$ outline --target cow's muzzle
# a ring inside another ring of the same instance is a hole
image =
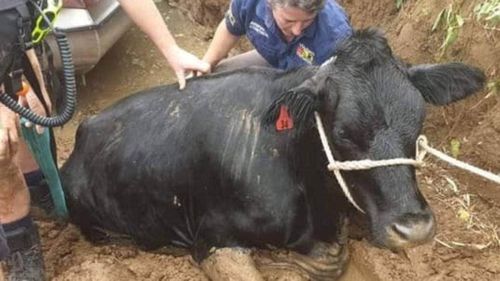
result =
[[[401,217],[391,224],[386,227],[387,235],[387,243],[388,248],[396,249],[409,248],[428,242],[434,235],[436,230],[434,217],[430,211],[426,212],[411,214],[407,214]]]

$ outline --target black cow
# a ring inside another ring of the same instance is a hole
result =
[[[62,177],[73,221],[90,237],[98,228],[129,235],[139,244],[151,248],[172,244],[188,247],[197,261],[207,260],[219,248],[279,247],[317,258],[330,252],[329,247],[338,241],[342,218],[346,211],[346,202],[335,179],[327,169],[327,161],[315,127],[313,112],[317,111],[322,117],[336,160],[413,158],[425,114],[425,102],[443,105],[459,100],[481,89],[486,79],[480,70],[458,63],[413,66],[407,67],[394,57],[384,37],[374,29],[357,32],[339,46],[336,61],[318,67],[313,65],[286,72],[271,69],[253,68],[192,79],[183,91],[177,91],[177,85],[163,86],[145,91],[129,97],[82,123],[78,130],[74,151],[62,169]],[[414,167],[403,165],[342,173],[355,200],[366,212],[365,219],[370,227],[371,241],[376,245],[395,250],[423,243],[430,239],[435,231],[433,214],[418,189]],[[277,132],[274,126],[282,106],[286,105],[293,122],[293,128]],[[233,279],[260,280],[246,273]],[[218,279],[219,270],[208,271],[211,278]],[[326,280],[339,273],[328,272]]]

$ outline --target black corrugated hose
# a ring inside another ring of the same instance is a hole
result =
[[[9,108],[23,117],[36,124],[46,127],[55,127],[60,126],[69,121],[75,111],[76,103],[76,83],[71,52],[69,44],[65,34],[57,29],[52,30],[58,46],[63,68],[64,86],[66,94],[63,98],[63,109],[61,113],[52,117],[47,117],[36,114],[29,109],[22,106],[7,93],[0,94],[0,101]]]

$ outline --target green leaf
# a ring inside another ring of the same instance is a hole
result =
[[[455,139],[452,139],[450,143],[450,147],[451,153],[454,158],[457,158],[460,152],[460,148],[461,144],[459,140]]]
[[[451,45],[455,42],[458,37],[458,29],[454,27],[450,26],[449,26],[447,30],[446,38],[445,39],[441,47],[441,48],[445,50]]]
[[[496,11],[489,16],[484,20],[486,20],[491,22],[495,25],[499,23],[500,23],[500,10]]]
[[[479,19],[479,15],[480,16],[483,5],[481,4],[479,4],[475,6],[473,10],[474,13]]]
[[[463,26],[464,22],[464,20],[461,16],[457,14],[455,17],[458,27],[459,27]]]
[[[500,80],[496,80],[498,81],[493,81],[488,83],[487,86],[488,91],[494,95],[497,95],[500,91]]]
[[[451,3],[448,9],[446,9],[446,22],[448,26],[452,24],[453,14],[453,8]]]
[[[435,31],[438,26],[440,23],[443,17],[445,10],[444,8],[443,10],[441,10],[436,19],[431,29],[431,31]]]
[[[404,0],[396,0],[396,7],[398,10],[402,7],[403,1]]]
[[[483,1],[483,3],[479,4],[474,7],[474,13],[476,17],[476,20],[480,21],[483,20],[488,24],[496,25],[500,23],[500,0],[485,0],[487,1]]]

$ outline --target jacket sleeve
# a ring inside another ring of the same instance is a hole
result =
[[[243,36],[246,32],[246,10],[248,10],[244,8],[244,2],[246,1],[240,0],[232,0],[229,8],[225,15],[225,21],[228,31],[232,34],[236,36]]]

